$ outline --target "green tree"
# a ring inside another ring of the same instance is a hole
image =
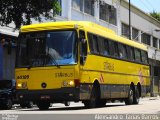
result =
[[[150,13],[151,16],[159,21],[160,21],[160,13],[158,13],[155,11],[154,11]]]
[[[50,20],[54,20],[54,16],[59,13],[61,9],[59,4],[58,0],[0,0],[0,25],[3,26],[7,26],[11,23],[14,23],[15,25],[15,29],[19,29],[21,26],[22,25],[27,25],[32,23],[32,19],[36,20],[37,21],[41,22],[43,21],[42,18],[48,19]]]

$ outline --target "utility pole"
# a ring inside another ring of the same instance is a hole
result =
[[[131,41],[131,5],[130,0],[129,1],[129,38]]]

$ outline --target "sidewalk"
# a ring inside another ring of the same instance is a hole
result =
[[[145,97],[139,99],[141,100],[160,100],[160,96],[156,96],[158,97]]]

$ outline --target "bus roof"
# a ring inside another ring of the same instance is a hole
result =
[[[69,29],[77,29],[75,28],[83,29],[91,33],[99,35],[115,41],[122,42],[120,43],[126,44],[130,46],[132,46],[147,51],[147,46],[141,43],[136,42],[132,40],[130,40],[126,38],[119,36],[113,31],[109,29],[99,25],[92,22],[84,21],[63,21],[59,22],[51,22],[43,23],[28,25],[21,27],[21,32],[30,32],[37,31],[52,30]]]

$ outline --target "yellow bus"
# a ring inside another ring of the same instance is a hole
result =
[[[124,101],[126,105],[139,104],[139,99],[147,94],[150,88],[150,70],[148,60],[147,47],[144,45],[127,39],[116,35],[116,33],[111,30],[91,22],[83,21],[66,21],[62,22],[56,22],[36,24],[24,26],[20,29],[20,36],[19,34],[16,62],[16,67],[15,71],[17,84],[16,86],[18,94],[19,100],[29,100],[35,102],[40,109],[47,109],[50,107],[50,103],[58,103],[70,101],[79,102],[77,101],[82,101],[85,107],[90,108],[105,106],[106,102],[117,100]]]

